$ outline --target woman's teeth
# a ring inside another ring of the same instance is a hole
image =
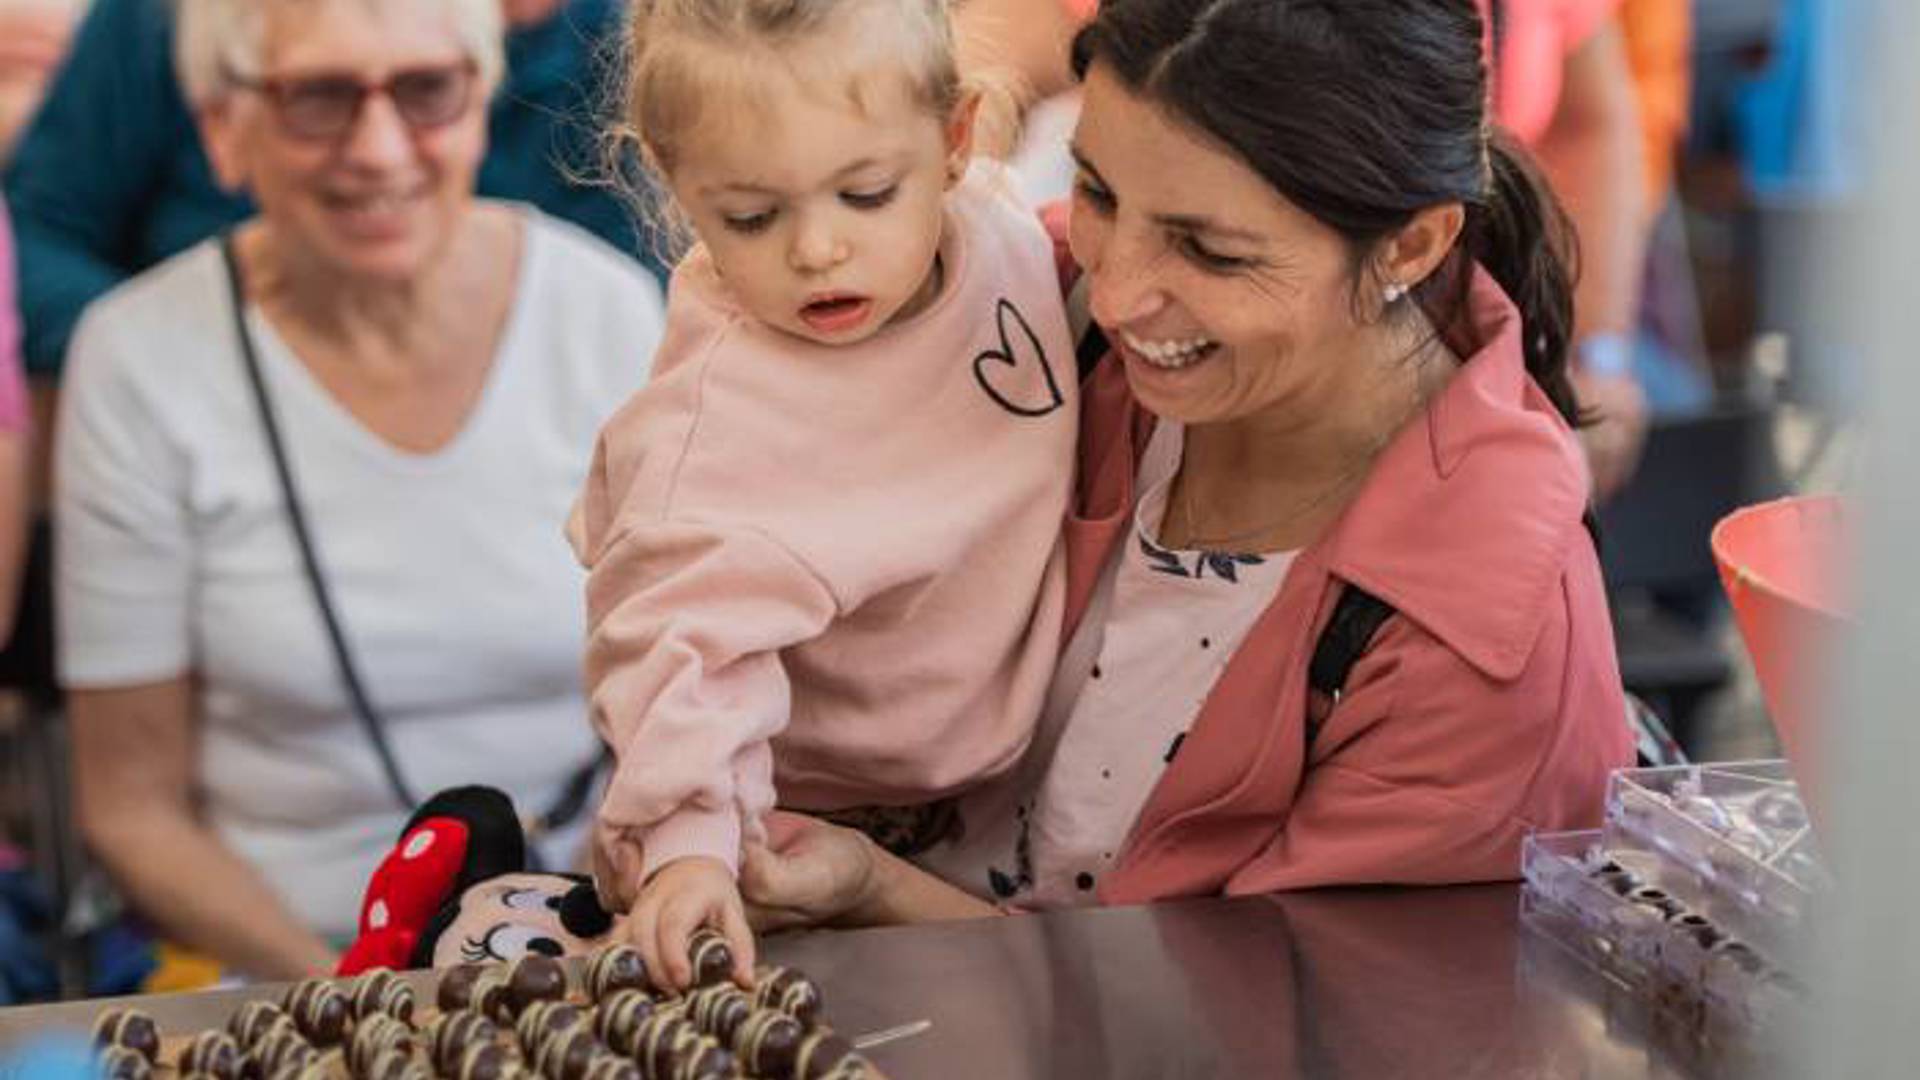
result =
[[[1155,366],[1173,369],[1186,367],[1197,361],[1215,344],[1208,339],[1198,337],[1184,340],[1152,341],[1140,338],[1123,330],[1121,335],[1126,344],[1135,352]]]
[[[380,213],[398,210],[410,200],[404,195],[388,193],[381,194],[354,196],[336,196],[333,201],[339,208],[351,211]]]

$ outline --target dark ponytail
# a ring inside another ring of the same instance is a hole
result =
[[[1491,275],[1514,302],[1522,316],[1524,366],[1564,418],[1577,426],[1582,419],[1567,367],[1574,326],[1573,269],[1577,260],[1577,239],[1569,219],[1523,148],[1504,132],[1496,131],[1489,140],[1490,191],[1482,204],[1469,206],[1462,244],[1468,255]]]
[[[1580,413],[1566,368],[1572,325],[1573,232],[1563,211],[1519,148],[1487,122],[1488,80],[1483,48],[1484,26],[1476,0],[1103,0],[1098,16],[1075,37],[1073,67],[1082,77],[1096,60],[1106,65],[1128,86],[1229,148],[1293,204],[1343,236],[1354,259],[1356,294],[1379,244],[1429,207],[1459,202],[1468,218],[1455,251],[1411,294],[1435,327],[1450,336],[1464,326],[1473,264],[1483,265],[1513,300],[1522,317],[1525,367],[1570,424]]]

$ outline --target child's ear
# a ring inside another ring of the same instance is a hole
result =
[[[983,97],[977,90],[966,90],[955,104],[946,121],[945,132],[947,150],[946,165],[947,189],[954,187],[965,174],[973,152],[975,128]]]

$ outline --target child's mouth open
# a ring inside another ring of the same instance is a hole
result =
[[[843,334],[859,327],[868,319],[873,307],[871,299],[851,293],[821,293],[810,297],[799,313],[803,322],[815,332],[831,335]]]

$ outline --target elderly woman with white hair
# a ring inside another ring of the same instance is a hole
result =
[[[578,578],[560,529],[603,417],[643,380],[661,326],[657,288],[641,269],[582,232],[526,207],[477,200],[471,193],[485,142],[484,103],[501,70],[499,0],[181,0],[178,60],[219,180],[258,202],[259,217],[130,281],[90,309],[73,339],[56,449],[60,665],[70,702],[78,817],[86,839],[125,895],[166,936],[251,975],[286,978],[326,968],[355,923],[360,889],[413,801],[452,783],[493,783],[546,821],[548,860],[568,859],[566,812],[598,753],[580,699]]]

